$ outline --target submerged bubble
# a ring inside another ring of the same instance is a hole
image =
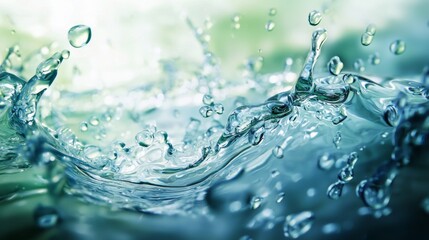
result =
[[[310,12],[308,16],[308,21],[310,25],[314,26],[318,25],[321,22],[322,18],[322,13],[316,10],[314,10]]]
[[[283,229],[285,238],[286,237],[293,238],[297,238],[304,234],[310,230],[313,223],[315,217],[314,216],[313,212],[307,211],[306,211],[296,214],[287,215],[284,225]]]
[[[273,154],[275,157],[281,159],[279,158],[283,158],[283,148],[280,146],[276,146],[275,148],[274,146],[273,153]]]
[[[403,54],[405,52],[406,46],[404,41],[400,40],[396,40],[390,44],[390,50],[393,54],[398,55]]]
[[[327,190],[327,196],[331,199],[335,200],[340,198],[341,197],[344,185],[344,183],[339,181],[337,181],[329,186]]]
[[[232,21],[232,28],[237,30],[240,29],[241,26],[240,21],[240,16],[241,15],[237,14],[233,16]]]
[[[328,70],[329,70],[331,74],[335,75],[339,75],[344,65],[338,56],[333,56],[328,63]]]
[[[322,232],[325,234],[332,234],[339,233],[340,231],[340,226],[338,224],[332,223],[327,223],[329,224],[325,224],[322,228]]]
[[[85,25],[77,25],[73,27],[68,31],[68,38],[69,42],[72,46],[76,48],[80,48],[88,44],[91,39],[91,28]]]
[[[260,207],[262,203],[262,199],[263,198],[259,197],[255,196],[257,197],[252,197],[251,202],[250,200],[250,205],[251,209],[256,209]]]
[[[56,209],[52,207],[39,206],[35,209],[34,214],[34,218],[38,227],[41,228],[49,228],[54,226],[58,223],[59,219],[59,215]]]
[[[339,148],[339,145],[342,139],[342,136],[340,131],[337,131],[335,137],[334,135],[333,142],[334,144],[337,149]]]
[[[271,31],[275,28],[275,24],[274,21],[270,20],[269,19],[265,25],[265,29],[270,32]]]

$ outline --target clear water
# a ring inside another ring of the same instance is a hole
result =
[[[30,79],[23,78],[23,64],[38,60],[37,55],[22,59],[17,45],[10,48],[0,68],[0,173],[2,177],[0,200],[6,215],[26,219],[23,223],[34,227],[34,233],[43,239],[68,234],[73,238],[116,238],[125,232],[116,228],[99,233],[106,226],[114,226],[116,222],[130,225],[128,233],[165,238],[183,230],[177,237],[198,239],[207,230],[213,239],[316,238],[328,237],[339,238],[360,233],[363,239],[370,232],[359,225],[368,214],[378,224],[396,222],[392,215],[408,216],[405,207],[417,200],[415,217],[423,224],[421,216],[427,213],[427,186],[429,122],[429,111],[427,73],[409,78],[398,77],[386,79],[362,76],[362,60],[358,61],[356,72],[342,72],[343,64],[339,57],[334,57],[319,70],[314,69],[329,34],[326,29],[316,29],[309,38],[309,53],[302,66],[292,62],[299,71],[293,71],[288,64],[283,72],[257,73],[262,60],[251,59],[246,70],[253,84],[221,82],[216,56],[208,50],[207,43],[211,39],[188,19],[187,23],[203,48],[204,61],[197,74],[199,81],[163,86],[148,84],[133,88],[104,89],[81,92],[54,91],[44,95],[61,71],[61,65],[66,64],[70,54],[67,50],[55,53],[41,62]],[[68,35],[71,46],[78,48],[83,47],[91,41],[91,28],[79,25],[70,29]],[[388,46],[393,56],[405,53],[405,42],[399,39]],[[364,46],[370,45],[376,29],[370,24],[361,39]],[[346,209],[348,205],[356,207],[348,213],[354,217],[326,213],[338,207]],[[323,17],[319,11],[313,11],[308,15],[309,25],[318,25]],[[23,202],[32,210],[30,216],[21,213],[18,209]],[[232,19],[234,29],[240,29],[240,15],[235,15]],[[274,21],[269,19],[265,27],[267,31],[274,31]],[[370,58],[372,64],[379,64],[379,56],[375,53]],[[272,7],[268,13],[269,17],[275,17],[278,11]],[[169,229],[165,233],[148,229]],[[426,230],[417,228],[416,234],[422,234]],[[412,177],[423,178],[413,184]],[[138,228],[141,221],[148,227]],[[197,108],[192,104],[197,99]]]

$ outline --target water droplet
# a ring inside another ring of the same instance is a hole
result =
[[[144,130],[140,132],[135,136],[136,143],[137,142],[140,146],[145,147],[149,147],[153,142],[154,138],[153,134],[149,131],[148,130]]]
[[[11,32],[12,35],[16,34],[16,30],[14,29],[12,29]]]
[[[68,50],[63,50],[61,53],[62,58],[64,59],[68,59],[70,56],[70,51]]]
[[[269,16],[275,16],[277,13],[277,9],[275,8],[271,8],[269,11]]]
[[[404,41],[400,40],[396,40],[390,44],[390,50],[393,54],[398,55],[403,54],[405,52],[406,46]]]
[[[334,144],[337,149],[339,148],[339,145],[342,139],[341,132],[339,131],[337,131],[335,137],[334,135],[333,142]]]
[[[338,75],[341,71],[344,65],[338,56],[333,56],[328,63],[328,69],[332,75]]]
[[[354,174],[353,167],[349,166],[344,166],[340,171],[338,175],[338,179],[343,182],[348,182],[352,180],[354,176]]]
[[[275,23],[271,20],[268,20],[266,24],[265,23],[265,28],[268,32],[272,31],[275,27]]]
[[[321,22],[322,18],[322,13],[316,10],[314,10],[310,12],[308,16],[308,21],[310,25],[314,26],[318,25]]]
[[[202,117],[207,118],[213,115],[213,110],[211,106],[204,106],[200,108],[199,111]]]
[[[376,65],[380,64],[381,60],[379,56],[379,53],[375,53],[370,55],[368,60],[370,64],[375,65]]]
[[[82,122],[80,125],[80,129],[82,132],[86,132],[88,129],[88,123],[86,122]]]
[[[214,101],[214,100],[212,96],[208,94],[204,94],[203,97],[202,102],[206,105],[211,105]]]
[[[89,121],[90,124],[94,126],[95,126],[99,125],[100,121],[99,121],[98,117],[94,116],[92,116]]]
[[[376,32],[376,26],[373,24],[369,24],[367,27],[365,32],[374,36]]]
[[[262,198],[260,197],[252,197],[251,201],[250,202],[251,209],[256,209],[260,207],[262,203]]]
[[[274,146],[273,153],[273,154],[275,157],[280,159],[283,158],[283,152],[284,152],[282,147],[280,146],[276,146],[275,148]]]
[[[367,32],[366,32],[362,34],[361,39],[361,43],[363,46],[367,46],[371,44],[373,40],[374,37],[375,36]]]
[[[354,167],[354,166],[358,159],[358,154],[355,152],[351,152],[348,157],[347,162],[347,163],[350,167]]]
[[[59,221],[59,215],[56,209],[52,207],[39,206],[35,209],[34,214],[34,218],[38,227],[41,228],[49,228],[55,226]]]
[[[313,223],[314,219],[315,218],[313,213],[309,211],[305,211],[297,214],[292,214],[287,216],[284,225],[283,229],[285,237],[296,238],[304,234],[310,230]]]
[[[341,197],[344,185],[344,183],[337,181],[329,186],[327,190],[327,196],[331,199],[336,200],[340,198]]]
[[[318,163],[318,167],[323,170],[329,170],[333,167],[335,163],[335,157],[328,153],[325,153],[319,158]]]
[[[278,194],[276,201],[278,203],[280,203],[284,200],[285,194],[286,193],[282,192]]]
[[[361,59],[357,59],[354,64],[354,69],[359,72],[364,72],[365,70],[365,65],[363,60]]]
[[[223,114],[224,110],[224,106],[222,104],[218,103],[217,103],[213,105],[213,109],[216,113],[220,115]]]
[[[68,31],[68,38],[69,42],[72,46],[76,48],[80,48],[88,44],[91,39],[91,28],[85,25],[77,25],[73,27]]]

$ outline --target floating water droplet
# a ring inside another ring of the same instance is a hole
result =
[[[343,182],[348,182],[352,180],[354,176],[353,167],[348,166],[344,166],[340,171],[338,175],[338,179]]]
[[[318,167],[323,170],[329,170],[333,167],[335,163],[335,157],[328,153],[325,153],[319,158],[318,163]]]
[[[338,56],[333,56],[328,63],[328,69],[332,75],[338,75],[341,71],[344,65]]]
[[[272,31],[275,27],[275,23],[271,20],[268,20],[266,24],[265,23],[265,28],[268,32]]]
[[[93,116],[89,119],[89,123],[94,126],[98,126],[100,122],[98,118],[99,117]]]
[[[283,229],[285,238],[286,237],[295,238],[297,238],[304,234],[310,230],[313,223],[314,219],[315,218],[313,213],[309,211],[305,211],[297,214],[292,214],[287,216],[284,225]]]
[[[223,114],[224,110],[224,106],[222,104],[218,103],[217,103],[213,105],[213,109],[216,113],[220,115]]]
[[[329,186],[327,190],[327,196],[331,199],[336,200],[340,198],[341,197],[344,185],[344,183],[337,181]]]
[[[354,69],[359,72],[364,72],[365,70],[365,65],[363,60],[361,59],[357,59],[354,64]]]
[[[277,9],[275,8],[271,8],[269,11],[269,16],[275,16],[277,13]]]
[[[403,54],[405,52],[406,46],[404,41],[400,40],[396,40],[390,44],[390,50],[393,54],[398,55]]]
[[[80,125],[80,129],[82,132],[86,132],[88,129],[88,123],[86,122],[82,122]]]
[[[379,56],[379,53],[375,53],[370,55],[368,60],[370,64],[375,65],[376,65],[380,64],[381,60]]]
[[[347,160],[347,164],[351,167],[355,167],[354,166],[358,159],[358,154],[355,152],[351,152],[353,153],[350,153]]]
[[[276,146],[275,148],[274,146],[273,153],[273,154],[275,157],[280,159],[283,158],[283,148],[280,146]]]
[[[334,135],[333,142],[334,144],[337,149],[339,148],[339,145],[342,139],[342,136],[340,131],[337,131],[335,137]]]
[[[148,130],[144,130],[140,132],[135,136],[136,143],[137,142],[140,146],[145,147],[149,147],[153,142],[154,138],[153,134],[149,131]]]
[[[41,228],[49,228],[55,226],[59,221],[59,215],[56,209],[52,207],[39,206],[35,209],[34,214],[34,218],[38,227]]]
[[[68,31],[68,38],[69,42],[72,46],[76,48],[80,48],[88,44],[91,39],[91,28],[85,25],[77,25],[73,27]]]
[[[375,35],[376,31],[376,26],[373,24],[369,24],[367,27],[365,32],[372,35]]]
[[[373,40],[374,37],[375,36],[367,32],[366,32],[362,34],[361,39],[361,43],[363,46],[367,46],[371,44]]]
[[[213,97],[212,96],[208,94],[204,94],[203,97],[203,99],[202,100],[205,105],[211,105],[214,101]]]
[[[11,35],[12,35],[16,34],[16,30],[14,29],[11,30]]]
[[[322,18],[322,13],[316,10],[314,10],[310,12],[308,16],[308,21],[310,25],[314,26],[318,25],[321,22]]]
[[[278,203],[280,203],[284,200],[285,194],[286,193],[282,192],[278,194],[276,201]]]
[[[70,51],[68,50],[63,50],[61,53],[62,58],[64,59],[68,59],[70,56]]]
[[[199,111],[202,117],[207,118],[213,115],[213,110],[211,106],[204,106],[200,108]]]
[[[251,202],[250,200],[250,205],[251,209],[256,209],[260,207],[262,203],[262,198],[260,197],[252,197]]]

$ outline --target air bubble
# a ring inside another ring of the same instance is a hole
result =
[[[335,200],[340,198],[341,197],[344,185],[345,184],[339,181],[330,185],[327,190],[327,196],[331,199]]]
[[[213,109],[209,106],[204,106],[200,108],[199,111],[202,117],[207,118],[213,115]]]

